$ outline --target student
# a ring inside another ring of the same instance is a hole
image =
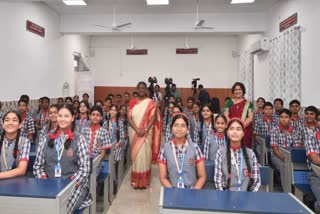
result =
[[[116,105],[118,109],[119,109],[122,104],[122,95],[121,94],[117,94],[116,97]]]
[[[26,173],[29,159],[30,147],[30,141],[26,138],[20,135],[20,129],[22,125],[22,121],[21,117],[19,113],[11,110],[4,114],[3,119],[3,128],[4,130],[1,136],[0,143],[0,149],[1,153],[0,158],[1,158],[0,163],[0,179],[12,178],[13,177],[24,176]]]
[[[169,120],[168,124],[166,128],[165,137],[165,143],[171,141],[172,139],[172,135],[171,124],[173,116],[179,113],[182,113],[182,108],[179,106],[174,106],[172,110],[172,114],[170,116],[170,122]],[[189,138],[189,135],[188,136]]]
[[[84,101],[81,101],[79,107],[79,115],[76,120],[75,123],[75,131],[82,133],[83,129],[87,126],[90,126],[90,122],[88,114],[90,108],[88,102]]]
[[[27,107],[28,105],[30,101],[30,99],[28,95],[24,94],[25,95],[21,95],[19,99],[20,100],[25,100],[25,102],[27,103]],[[28,115],[32,117],[34,119],[35,119],[37,112],[35,111],[31,111],[28,107],[27,110],[28,111],[26,111]]]
[[[265,99],[261,97],[259,97],[256,102],[257,106],[257,108],[255,112],[254,113],[254,117],[253,121],[254,127],[257,123],[259,119],[263,117],[263,113],[265,101]]]
[[[181,98],[178,98],[176,101],[175,105],[180,107],[183,108],[183,103]]]
[[[187,100],[187,105],[183,110],[184,114],[185,113],[190,119],[192,115],[192,108],[194,100],[193,97],[188,97]]]
[[[79,133],[74,131],[74,113],[71,104],[66,104],[59,109],[57,118],[58,128],[55,133],[50,133],[45,142],[41,142],[42,146],[38,148],[36,159],[33,168],[33,172],[36,178],[47,179],[47,178],[54,179],[68,179],[72,180],[76,179],[76,187],[73,191],[67,203],[68,213],[73,213],[77,210],[80,210],[91,205],[92,201],[89,191],[89,182],[88,178],[90,173],[90,162],[88,144],[84,137]]]
[[[158,156],[158,163],[160,175],[160,180],[161,184],[165,187],[182,188],[188,188],[201,189],[205,183],[206,179],[206,175],[204,162],[204,158],[201,152],[199,147],[194,143],[187,140],[188,125],[189,125],[188,119],[186,115],[182,113],[176,114],[173,118],[171,126],[173,137],[172,141],[169,142],[162,145],[160,152]]]
[[[204,146],[207,140],[208,141],[212,138],[214,130],[214,121],[213,110],[211,104],[208,103],[201,107],[200,112],[200,118],[199,141],[199,146],[202,152],[204,151]]]
[[[42,97],[41,100],[41,107],[40,111],[37,115],[36,117],[35,124],[36,129],[40,131],[45,125],[48,121],[49,120],[49,116],[48,111],[49,111],[50,99],[47,97]]]
[[[125,148],[127,147],[129,138],[128,135],[128,128],[127,113],[127,109],[126,105],[122,105],[119,110],[118,115],[119,133],[119,140],[116,146],[114,159],[117,162],[121,160],[122,153]]]
[[[271,135],[270,143],[272,148],[271,156],[271,160],[272,164],[276,170],[280,172],[280,176],[281,180],[282,188],[284,188],[284,157],[281,153],[279,149],[280,148],[289,149],[290,147],[294,147],[298,148],[302,146],[301,145],[299,141],[298,143],[296,136],[294,134],[293,129],[291,125],[291,116],[292,116],[291,112],[287,109],[284,108],[280,111],[279,116],[279,125],[272,130],[270,135]]]
[[[18,103],[18,110],[21,116],[22,125],[20,131],[20,136],[26,138],[31,142],[35,133],[35,126],[33,118],[29,115],[27,113],[28,106],[26,101],[24,100],[19,100]]]
[[[274,105],[274,112],[273,116],[278,123],[279,121],[279,115],[280,111],[283,107],[284,103],[282,99],[278,98],[276,98],[273,103]]]
[[[55,133],[58,127],[57,116],[59,108],[59,105],[56,105],[54,104],[49,107],[49,123],[48,123],[41,129],[39,137],[38,142],[41,143],[45,142],[45,137],[47,137],[49,133]]]
[[[103,122],[109,118],[109,114],[110,108],[112,104],[112,101],[108,96],[105,100],[103,110]]]
[[[89,105],[89,110],[92,106],[92,104],[93,103],[89,102],[89,94],[88,93],[84,93],[82,96],[82,100],[87,102]]]
[[[103,108],[103,104],[102,100],[96,100],[94,104],[95,105],[100,107]]]
[[[254,127],[254,135],[265,139],[268,141],[270,141],[270,136],[271,132],[274,128],[278,126],[278,122],[276,120],[273,116],[273,106],[271,102],[265,102],[264,106],[263,107],[263,116],[260,118],[259,118]],[[257,156],[260,157],[261,157],[262,145],[258,143],[256,144]]]
[[[130,99],[130,93],[129,92],[125,92],[124,95],[124,105],[128,108],[129,107]]]
[[[76,119],[78,117],[80,113],[79,112],[80,101],[78,100],[74,100],[73,103],[73,109],[75,116]]]
[[[305,141],[307,140],[309,135],[315,135],[316,133],[316,116],[318,112],[318,109],[314,106],[307,106],[309,107],[305,108],[304,113],[305,118],[304,120],[305,122],[303,126],[299,126],[295,131],[296,131],[296,135],[301,144],[304,145]]]
[[[320,112],[318,112],[316,116],[316,130],[314,135],[309,135],[307,139],[305,144],[306,150],[306,154],[308,158],[308,163],[310,168],[310,162],[316,165],[320,166]],[[308,175],[308,180],[312,191],[316,199],[314,206],[315,210],[316,213],[320,213],[320,188],[319,190],[320,182],[320,178],[315,172],[311,171],[310,171]]]
[[[72,104],[73,101],[71,97],[66,97],[64,103],[67,104]]]
[[[199,145],[200,143],[200,139],[199,135],[200,129],[200,110],[201,106],[199,101],[195,101],[193,104],[193,113],[191,117],[190,119],[189,117],[190,123],[190,136],[193,142]]]
[[[289,105],[292,116],[291,117],[291,123],[292,123],[291,125],[294,130],[298,129],[299,127],[304,125],[304,123],[303,119],[299,116],[299,112],[301,107],[300,106],[300,102],[297,100],[294,100],[290,101]]]
[[[246,191],[257,192],[261,184],[259,166],[255,155],[253,151],[245,146],[244,141],[244,125],[240,118],[231,118],[227,126],[227,134],[228,138],[226,147],[220,147],[216,155],[215,164],[215,173],[214,177],[215,185],[218,190]]]
[[[116,143],[114,142],[118,141],[119,134],[118,125],[118,120],[117,115],[118,111],[116,105],[114,104],[112,104],[110,108],[110,117],[103,123],[103,127],[108,131],[110,140],[111,140],[111,144]]]
[[[106,150],[111,148],[112,147],[108,131],[101,126],[102,116],[103,116],[102,109],[101,107],[97,106],[93,106],[90,110],[90,112],[89,117],[91,122],[90,126],[87,126],[83,128],[83,132],[82,133],[85,138],[89,148],[89,154],[93,159],[99,155],[101,155],[101,160],[105,160],[104,159],[106,152]],[[97,169],[97,175],[99,175],[103,168],[102,162],[101,161]]]
[[[136,92],[132,92],[132,96],[133,98],[137,98],[138,97],[138,93]]]
[[[59,105],[63,105],[64,103],[64,99],[61,97],[59,97],[57,101],[58,106]]]
[[[218,114],[215,118],[214,127],[216,131],[205,141],[204,148],[204,156],[206,160],[215,160],[216,154],[220,147],[226,147],[226,133],[227,121],[226,117],[222,114]]]
[[[218,97],[213,97],[211,100],[211,107],[212,105],[213,114],[214,118],[219,114],[221,113],[220,106],[220,101]]]
[[[79,96],[78,95],[74,95],[72,100],[75,101],[75,100],[80,101]]]
[[[174,103],[169,103],[167,109],[167,113],[164,115],[166,115],[164,119],[163,117],[163,132],[165,137],[165,141],[166,143],[169,138],[171,133],[171,132],[167,130],[170,130],[170,126],[172,121],[172,117],[173,113],[172,112],[174,107]]]

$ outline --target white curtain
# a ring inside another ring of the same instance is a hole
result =
[[[245,97],[249,100],[251,101],[253,98],[253,55],[248,51],[246,51],[241,54],[240,55],[240,68],[239,81],[243,83],[245,85],[246,89],[246,93]]]
[[[282,33],[277,37],[271,40],[270,61],[270,73],[269,96],[270,100],[274,100],[276,98],[282,98],[287,105],[292,99],[296,99],[301,100],[301,83],[300,79],[301,73],[301,64],[300,55],[301,49],[300,40],[301,34],[300,27],[296,27]]]

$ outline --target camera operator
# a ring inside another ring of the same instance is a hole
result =
[[[199,92],[198,100],[199,98],[201,105],[201,106],[206,105],[204,104],[210,103],[210,98],[209,94],[204,88],[202,84],[199,84],[198,88]]]
[[[176,84],[172,84],[171,89],[171,96],[172,94],[175,98],[176,101],[180,96],[179,92],[177,91],[176,90]]]
[[[160,91],[160,87],[157,83],[157,85],[155,85],[154,89],[153,98],[152,98],[156,103],[159,108],[160,109],[161,109],[162,101],[162,93]]]

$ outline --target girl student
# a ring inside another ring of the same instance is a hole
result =
[[[74,112],[71,104],[65,104],[59,109],[57,118],[58,126],[57,130],[53,133],[49,133],[45,141],[41,143],[37,153],[36,159],[33,168],[33,172],[35,177],[43,179],[51,178],[76,180],[76,187],[71,194],[67,203],[68,213],[73,213],[91,205],[92,201],[89,191],[89,183],[88,179],[90,172],[90,162],[88,144],[84,137],[79,133],[74,131]]]
[[[160,180],[161,184],[165,187],[184,188],[188,188],[201,189],[205,183],[206,179],[206,175],[204,162],[204,158],[198,145],[187,139],[188,128],[189,124],[187,116],[183,113],[177,113],[173,118],[171,125],[173,135],[173,139],[169,142],[162,145],[160,152],[158,156],[158,163],[160,175]]]
[[[107,130],[101,126],[102,116],[103,118],[103,112],[101,107],[97,106],[93,106],[90,110],[90,114],[89,115],[91,123],[90,126],[85,126],[82,133],[85,138],[89,148],[89,154],[93,159],[99,155],[101,155],[101,160],[103,160],[105,156],[106,152],[106,150],[111,148],[112,147],[109,135]],[[97,169],[97,175],[99,175],[102,170],[103,166],[101,161]]]
[[[57,130],[58,126],[57,120],[57,116],[59,108],[60,107],[56,104],[52,104],[49,108],[49,113],[48,111],[49,117],[49,123],[48,123],[41,129],[38,142],[40,143],[45,142],[45,137],[48,136],[49,133],[53,133]]]
[[[32,141],[33,137],[33,136],[35,133],[35,124],[33,118],[29,115],[27,113],[28,105],[26,101],[24,100],[19,100],[18,103],[18,110],[21,116],[22,126],[21,125],[20,135],[25,138],[29,139],[29,141]]]
[[[261,184],[259,167],[256,156],[253,151],[245,146],[244,141],[244,125],[240,118],[231,118],[227,126],[227,147],[220,147],[216,155],[215,164],[215,172],[214,179],[216,188],[220,190],[245,191],[250,191],[254,192],[258,191]]]
[[[171,118],[170,121],[170,125],[169,123],[166,129],[165,138],[166,136],[165,141],[166,142],[168,142],[172,140],[172,132],[171,127],[172,117],[178,113],[182,113],[183,109],[182,111],[182,107],[176,105],[176,106],[173,107],[172,112],[170,118]],[[188,137],[190,137],[189,134],[188,132]]]
[[[212,106],[210,104],[206,104],[202,106],[200,110],[200,120],[199,139],[199,145],[202,151],[204,150],[204,144],[208,141],[210,141],[210,138],[213,138],[214,124],[214,119]]]
[[[20,129],[22,125],[22,121],[21,117],[19,113],[15,111],[8,111],[3,117],[3,133],[1,134],[0,145],[0,153],[1,151],[0,160],[0,179],[13,178],[11,177],[24,176],[26,173],[29,159],[30,147],[30,141],[26,138],[20,135]]]
[[[163,127],[162,125],[163,131],[163,132],[165,135],[165,139],[167,139],[166,132],[166,131],[170,126],[172,118],[172,112],[174,105],[174,103],[173,102],[169,102],[167,107],[165,108],[167,109],[164,115],[163,122]]]
[[[73,103],[73,109],[75,116],[76,119],[80,114],[79,111],[80,101],[78,100],[74,100]]]
[[[90,122],[88,113],[90,109],[89,104],[89,103],[85,101],[81,101],[79,107],[79,115],[76,120],[75,125],[75,131],[82,133],[84,127],[89,126],[90,126]]]
[[[226,145],[226,133],[227,121],[226,117],[222,114],[218,114],[215,118],[214,126],[215,130],[211,136],[205,141],[204,146],[204,155],[206,160],[215,160],[216,154],[220,147],[225,147]]]
[[[115,155],[114,158],[117,163],[119,160],[120,162],[122,154],[124,148],[125,149],[128,144],[128,129],[127,112],[127,108],[125,105],[121,105],[119,109],[118,116],[117,114],[119,129],[119,140],[116,147],[115,151]]]
[[[190,135],[193,142],[199,145],[200,143],[200,134],[199,136],[200,128],[200,111],[201,105],[199,101],[195,101],[192,106],[192,115],[190,119],[189,117],[190,123]]]

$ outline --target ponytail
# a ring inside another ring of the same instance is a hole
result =
[[[226,190],[229,190],[231,181],[231,159],[230,142],[228,138],[227,140],[227,168],[228,172],[227,179]]]
[[[248,175],[250,178],[248,186],[247,191],[251,191],[251,188],[254,182],[253,178],[252,177],[252,171],[251,166],[250,164],[248,155],[246,147],[243,140],[241,142],[241,146],[244,158],[247,166],[248,174]]]

